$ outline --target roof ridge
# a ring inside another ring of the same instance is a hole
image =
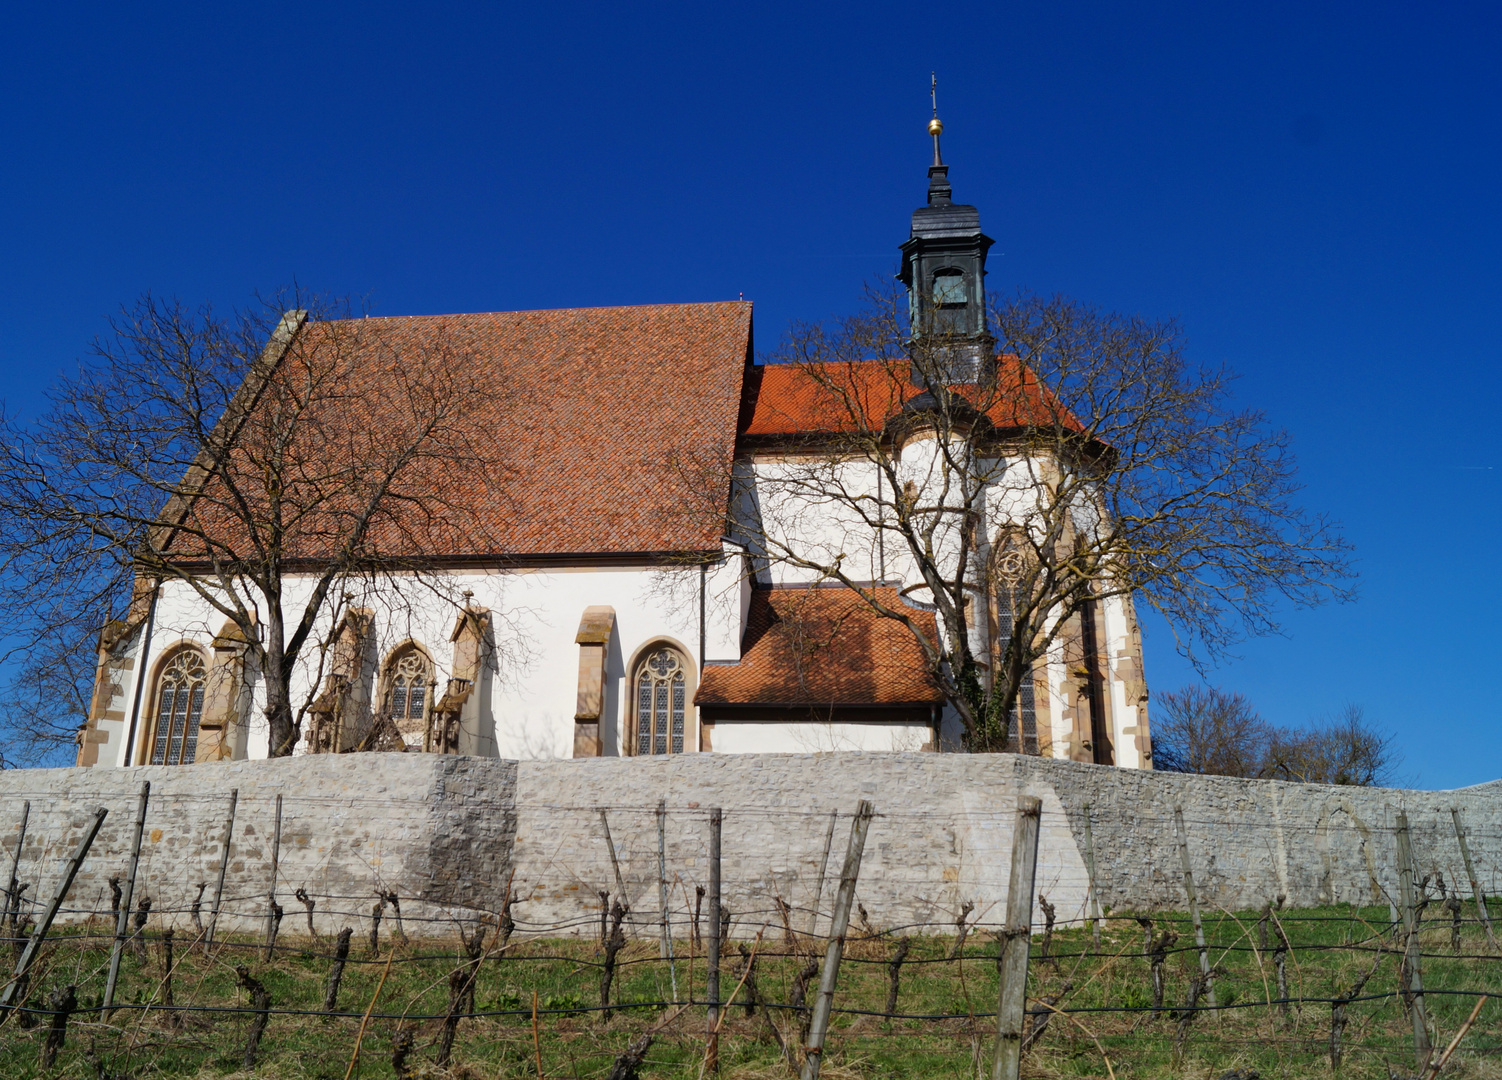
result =
[[[752,301],[742,300],[698,301],[675,303],[637,304],[484,311],[448,312],[420,314],[386,315],[370,315],[340,319],[323,320],[328,323],[397,321],[431,319],[480,318],[511,315],[523,316],[574,313],[638,312],[655,309],[668,310],[690,308],[733,307],[752,307]]]

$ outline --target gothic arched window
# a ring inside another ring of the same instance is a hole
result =
[[[995,606],[995,621],[996,629],[993,661],[999,673],[1015,633],[1018,609],[1022,606],[1033,576],[1029,571],[1034,567],[1031,555],[1019,538],[1013,536],[1005,539],[994,556]],[[1038,754],[1035,690],[1030,663],[1023,672],[1011,718],[1006,749],[1027,754]]]
[[[207,669],[203,657],[196,649],[185,648],[172,655],[158,676],[155,716],[150,765],[191,763],[195,760],[197,740],[204,702]]]
[[[687,700],[686,662],[681,654],[673,648],[662,646],[651,650],[640,662],[635,676],[633,712],[634,752],[639,755],[679,753],[684,752],[685,720]]]
[[[425,653],[415,645],[410,645],[395,654],[387,665],[386,713],[406,743],[421,745],[425,736],[433,679],[430,663]]]

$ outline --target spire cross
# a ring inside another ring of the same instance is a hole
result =
[[[936,73],[931,73],[931,101],[933,109],[933,115],[928,127],[929,133],[933,136],[934,146],[934,155],[933,166],[939,166],[943,165],[940,153],[940,135],[944,127],[937,114],[936,91]]]

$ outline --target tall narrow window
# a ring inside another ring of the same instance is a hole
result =
[[[387,713],[406,743],[421,746],[425,735],[432,677],[427,658],[418,648],[409,646],[395,657],[388,665]]]
[[[1018,541],[1014,538],[1002,548],[995,561],[996,597],[996,644],[992,661],[999,667],[1005,663],[1015,634],[1018,609],[1022,604],[1029,581],[1030,560]],[[1036,755],[1038,751],[1035,692],[1030,663],[1023,672],[1010,721],[1007,746],[1010,751]]]
[[[1114,748],[1107,711],[1098,616],[1098,601],[1090,600],[1081,609],[1081,643],[1087,675],[1087,689],[1090,712],[1092,761],[1097,764],[1114,765]]]
[[[966,314],[968,295],[964,274],[955,270],[943,270],[933,277],[934,329],[942,334],[966,332]]]
[[[150,763],[155,765],[190,763],[195,759],[197,738],[203,707],[207,672],[203,658],[195,649],[182,649],[170,659],[159,678],[155,727]]]
[[[641,663],[636,676],[634,713],[635,753],[641,755],[680,753],[684,752],[686,700],[685,660],[676,650],[664,647],[652,651]]]

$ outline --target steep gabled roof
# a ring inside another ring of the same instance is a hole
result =
[[[786,438],[878,432],[924,389],[911,383],[909,360],[899,359],[800,365],[782,364],[760,365],[747,372],[738,434],[748,444],[769,443]],[[1082,431],[1082,425],[1016,356],[1003,355],[997,358],[996,383],[989,387],[957,387],[953,390],[982,407],[993,426],[1002,431],[1059,425],[1070,431]]]
[[[453,387],[460,407],[445,423],[445,447],[461,450],[414,465],[372,543],[382,555],[447,557],[616,555],[719,549],[720,523],[680,513],[689,482],[667,466],[679,454],[728,464],[733,455],[738,404],[750,348],[751,305],[745,301],[308,322],[294,348],[315,355],[323,343],[346,354],[337,375],[348,394],[324,394],[303,438],[319,443],[300,449],[300,464],[345,457],[356,467],[361,440],[378,446],[383,427],[411,427],[410,400],[379,388],[399,384],[404,357],[422,357],[431,368],[447,365],[463,376],[428,384]],[[310,513],[285,546],[291,555],[317,560],[340,542],[339,504]],[[246,545],[244,517],[229,510],[210,479],[197,501],[198,527]],[[266,407],[267,393],[249,405],[250,425]],[[240,484],[253,472],[229,452]],[[184,539],[177,547],[189,559],[195,543]]]
[[[739,663],[706,665],[695,701],[697,705],[887,705],[941,702],[943,698],[930,677],[924,657],[911,631],[898,621],[880,616],[857,593],[847,588],[774,587],[753,592]],[[878,587],[873,590],[880,602],[895,608],[903,605],[894,587]],[[933,615],[913,610],[928,636],[934,633]]]
[[[474,417],[490,438],[510,443],[508,454],[515,465],[506,478],[504,497],[491,508],[493,527],[508,554],[645,552],[719,549],[719,530],[676,513],[681,480],[663,468],[675,454],[690,453],[727,460],[733,452],[735,423],[745,361],[750,349],[751,304],[740,302],[555,310],[404,319],[416,335],[439,327],[477,353],[495,356],[515,382],[501,415]]]

